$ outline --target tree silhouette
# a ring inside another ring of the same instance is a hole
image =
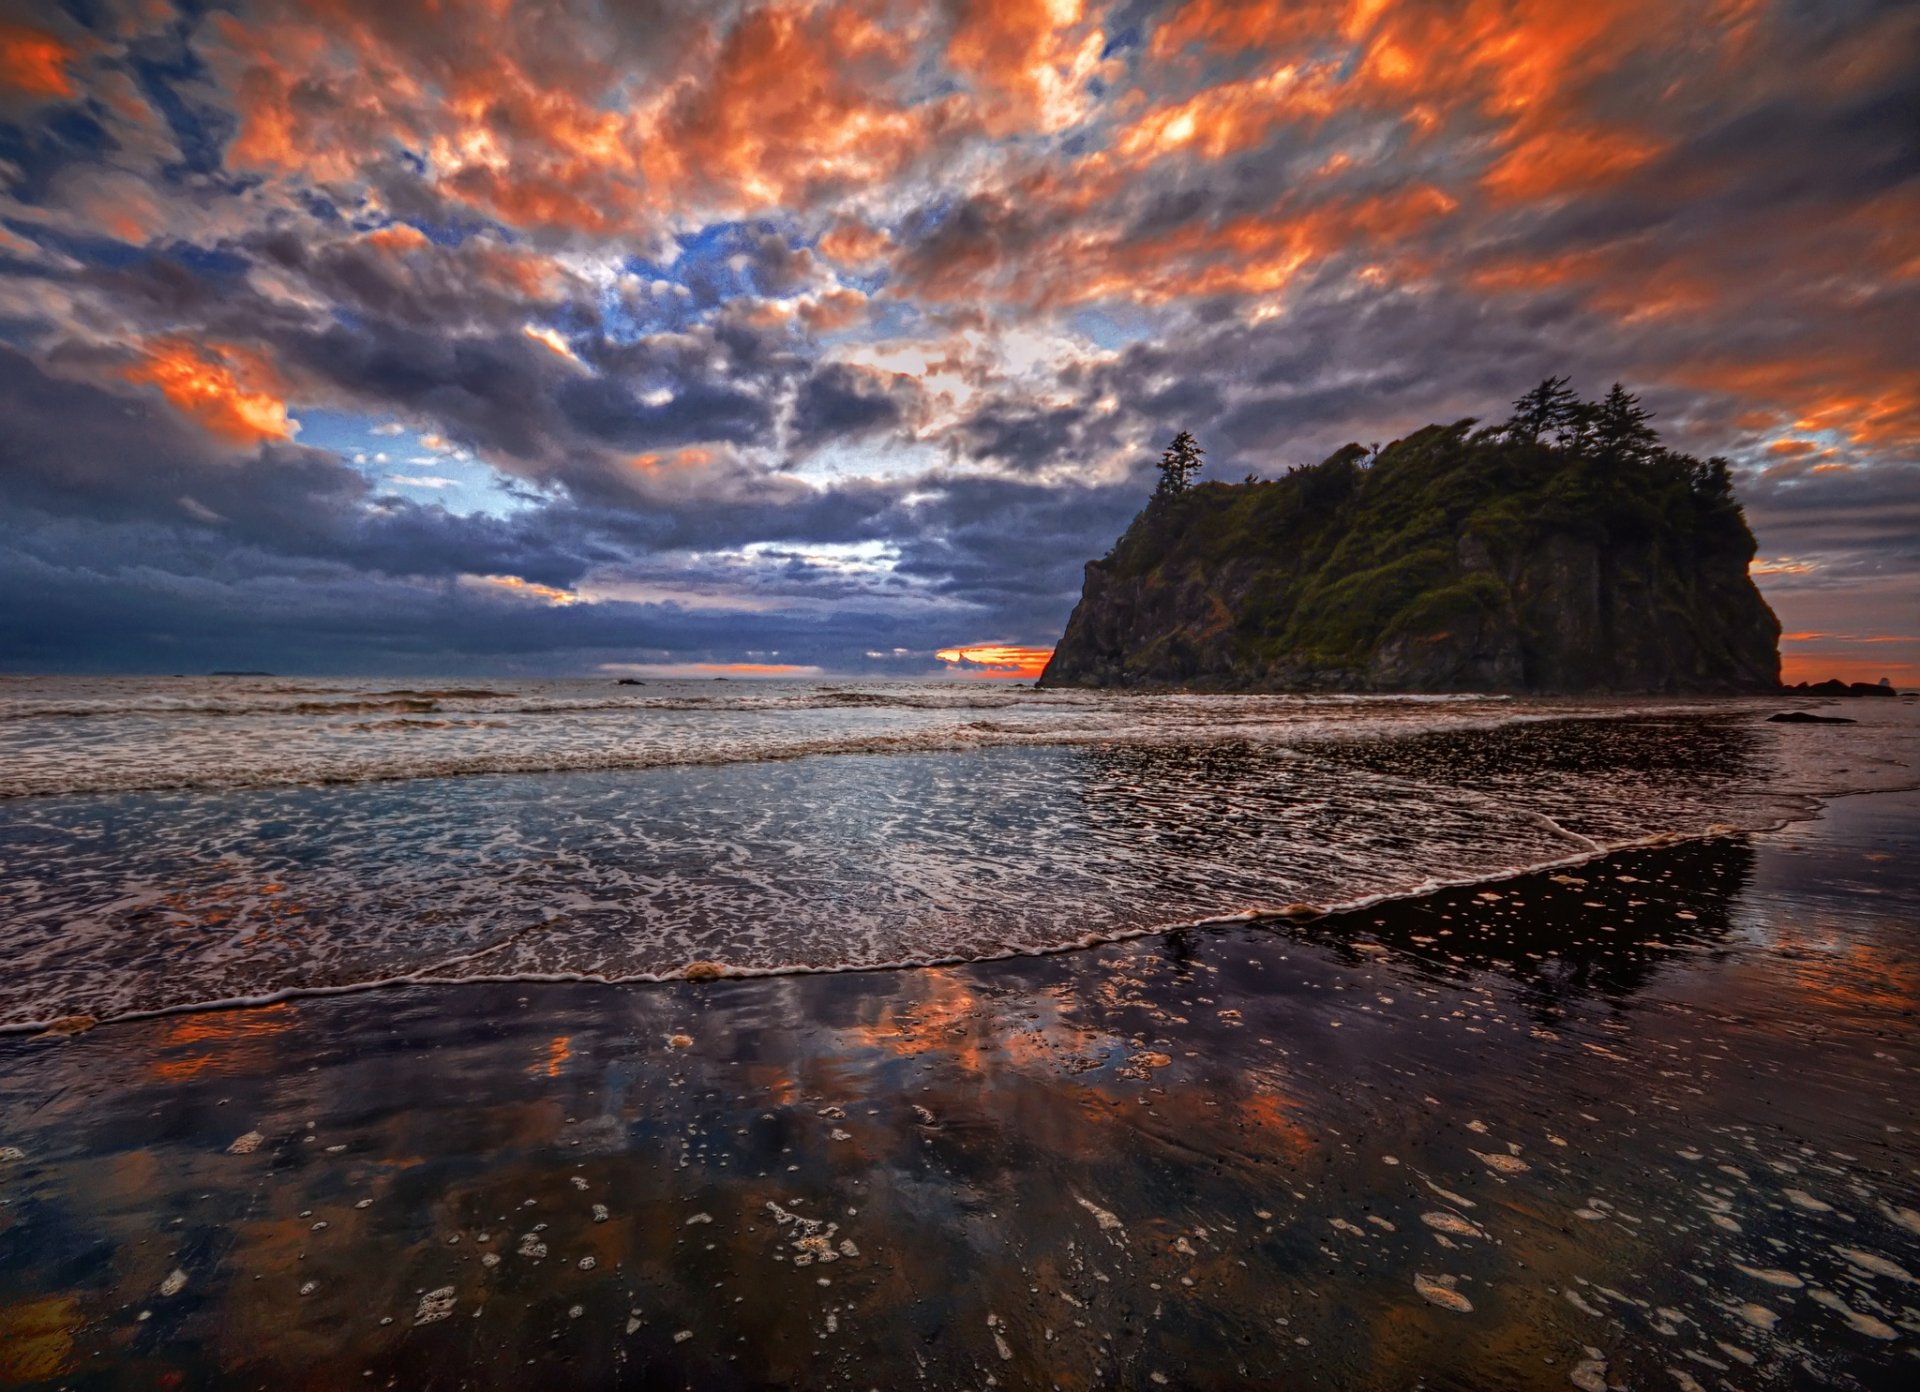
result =
[[[1192,478],[1202,467],[1204,452],[1190,432],[1182,431],[1174,439],[1164,452],[1159,465],[1160,480],[1155,493],[1156,497],[1173,498],[1184,494],[1191,486]]]
[[[1544,434],[1564,432],[1575,423],[1578,413],[1579,399],[1568,387],[1568,377],[1546,378],[1538,386],[1514,402],[1514,413],[1506,423],[1505,430],[1509,438],[1536,444]]]
[[[1643,461],[1650,457],[1659,444],[1658,435],[1650,425],[1651,414],[1640,407],[1638,397],[1616,382],[1606,397],[1592,412],[1593,439],[1603,457],[1611,461],[1626,460]]]

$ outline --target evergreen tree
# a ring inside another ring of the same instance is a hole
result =
[[[1714,456],[1705,461],[1679,456],[1688,468],[1690,489],[1696,501],[1708,510],[1737,509],[1730,464],[1726,457]]]
[[[1593,438],[1603,457],[1612,460],[1646,461],[1658,446],[1658,435],[1650,425],[1651,414],[1640,407],[1638,397],[1616,382],[1592,415]]]
[[[1191,487],[1193,475],[1202,467],[1204,452],[1190,432],[1181,431],[1164,452],[1159,465],[1160,479],[1154,496],[1170,498],[1182,495]]]
[[[1579,401],[1568,387],[1568,377],[1549,377],[1514,403],[1514,413],[1506,423],[1505,430],[1509,438],[1536,444],[1547,433],[1564,433],[1577,420]]]

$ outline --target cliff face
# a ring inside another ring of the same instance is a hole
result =
[[[1383,451],[1370,468],[1357,445],[1280,480],[1239,485],[1208,484],[1149,504],[1107,558],[1087,564],[1084,591],[1040,683],[1047,686],[1135,686],[1238,690],[1633,692],[1734,692],[1778,689],[1778,623],[1747,575],[1755,544],[1721,470],[1675,455],[1608,461],[1557,448],[1469,436],[1465,424],[1430,428]]]

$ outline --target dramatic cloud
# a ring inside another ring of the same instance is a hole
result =
[[[0,2],[0,651],[12,668],[768,671],[1030,675],[1098,556],[1145,497],[1157,448],[1182,427],[1201,436],[1213,477],[1273,472],[1439,419],[1493,415],[1542,375],[1639,388],[1676,444],[1733,458],[1762,550],[1757,574],[1787,624],[1789,673],[1920,677],[1920,138],[1920,11],[1874,0],[1165,0],[631,0],[453,1],[265,0],[216,9],[165,0],[62,5]]]

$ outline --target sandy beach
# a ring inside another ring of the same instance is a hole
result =
[[[1920,945],[1912,936],[1920,794],[1847,797],[1776,833],[1688,842],[1301,923],[1191,930],[1063,954],[946,968],[623,986],[500,984],[405,988],[111,1024],[70,1038],[10,1036],[0,1053],[0,1384],[33,1387],[1581,1387],[1909,1386],[1920,1336],[1920,1139],[1913,1111]]]

